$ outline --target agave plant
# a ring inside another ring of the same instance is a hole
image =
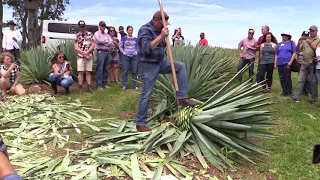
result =
[[[189,97],[202,101],[204,101],[208,99],[224,85],[234,74],[231,73],[238,55],[235,50],[216,47],[190,46],[173,46],[173,57],[177,60],[183,62],[186,66],[188,77],[189,93]],[[168,100],[168,104],[172,104],[175,99],[176,92],[172,82],[172,75],[159,75],[157,81],[153,95],[154,99],[159,103],[165,98]]]
[[[44,80],[48,79],[49,74],[53,71],[50,65],[50,59],[51,55],[50,51],[47,50],[42,48],[43,47],[38,46],[26,51],[23,51],[22,55],[21,66],[21,82],[27,84],[38,83]]]

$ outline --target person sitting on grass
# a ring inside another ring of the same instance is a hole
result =
[[[19,95],[24,95],[26,91],[25,90],[21,84],[19,83],[20,77],[20,67],[14,62],[14,58],[13,55],[8,52],[5,52],[1,54],[0,63],[0,76],[1,74],[0,81],[0,90],[1,88],[3,94],[1,95],[6,95],[6,91],[9,90],[14,94]]]
[[[57,93],[57,85],[61,86],[64,88],[65,88],[66,95],[69,95],[70,93],[69,87],[73,84],[72,73],[72,67],[70,66],[70,62],[67,57],[66,57],[62,51],[58,51],[51,59],[51,63],[53,71],[54,72],[49,75],[49,80],[53,91],[52,95],[56,95]]]

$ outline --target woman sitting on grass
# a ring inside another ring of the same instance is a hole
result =
[[[19,83],[20,77],[20,68],[14,61],[14,57],[9,52],[5,52],[1,54],[0,63],[1,63],[0,68],[0,76],[1,74],[0,81],[0,90],[1,88],[3,94],[1,95],[6,95],[6,91],[9,90],[13,93],[12,94],[20,95],[24,95],[26,91],[25,90],[21,84]]]
[[[51,95],[56,95],[57,93],[57,85],[61,86],[64,88],[65,88],[66,95],[68,95],[70,94],[69,87],[73,84],[72,73],[72,67],[70,66],[70,62],[67,57],[66,57],[62,51],[58,51],[55,55],[55,56],[51,58],[51,63],[53,71],[54,72],[49,75],[49,80],[52,88],[53,90],[53,94]]]

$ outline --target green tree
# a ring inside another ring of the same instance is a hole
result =
[[[41,33],[43,25],[43,20],[67,20],[63,16],[67,5],[69,4],[69,0],[40,0],[39,9],[35,12],[30,15],[28,10],[26,6],[26,1],[16,0],[4,0],[4,4],[6,4],[13,9],[13,17],[17,22],[18,26],[22,28],[22,34],[23,38],[22,45],[23,48],[31,48],[29,47],[40,45],[41,39]],[[29,17],[34,17],[35,13],[38,16],[31,20],[35,28],[27,29],[27,23]],[[28,35],[28,31],[34,35],[30,36]],[[34,42],[27,45],[26,40],[29,42]]]

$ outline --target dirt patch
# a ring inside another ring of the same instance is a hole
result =
[[[121,113],[118,117],[118,119],[122,120],[131,119],[135,119],[136,118],[137,110],[129,110],[129,111]]]

